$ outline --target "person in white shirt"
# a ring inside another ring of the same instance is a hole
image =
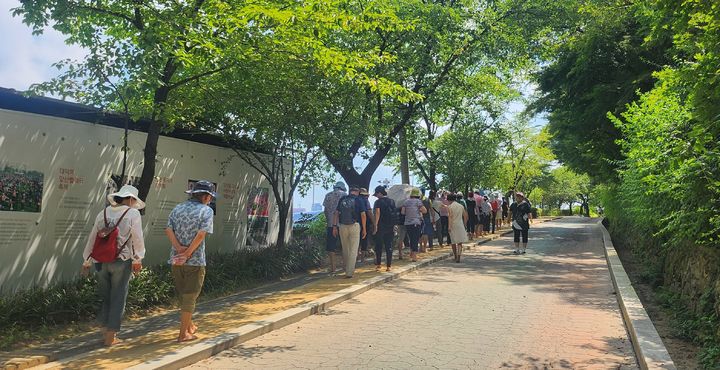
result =
[[[111,346],[120,342],[117,336],[125,308],[131,273],[138,273],[142,267],[141,262],[145,255],[145,249],[140,210],[145,207],[145,203],[138,198],[138,189],[129,185],[125,185],[118,191],[107,196],[110,205],[98,213],[83,253],[84,261],[82,271],[85,276],[94,262],[98,275],[98,293],[102,301],[97,319],[102,328],[105,346]],[[117,225],[118,235],[117,245],[119,250],[114,261],[101,263],[95,260],[91,256],[98,231],[108,226]]]

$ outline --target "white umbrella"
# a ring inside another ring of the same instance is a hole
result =
[[[394,201],[397,207],[401,207],[408,198],[409,200],[411,192],[415,187],[405,184],[397,184],[399,185],[394,185],[390,187],[386,190],[388,195],[387,196]]]

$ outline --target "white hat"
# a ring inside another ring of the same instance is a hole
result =
[[[136,201],[132,208],[138,209],[142,209],[145,207],[145,203],[138,197],[138,193],[139,193],[138,189],[131,185],[124,185],[116,192],[108,195],[107,199],[111,205],[116,206],[117,204],[114,199],[114,197],[119,197],[123,198],[128,197],[133,197]]]

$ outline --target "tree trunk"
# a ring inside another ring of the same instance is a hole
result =
[[[286,244],[287,235],[286,231],[288,226],[290,210],[290,206],[291,202],[278,201],[276,198],[278,204],[279,216],[279,225],[277,238],[276,245],[279,247],[284,247]]]
[[[157,146],[162,126],[161,121],[153,120],[149,126],[144,151],[144,158],[142,174],[138,184],[139,198],[147,202],[147,198],[154,178],[157,152]]]
[[[401,180],[403,184],[410,184],[409,166],[408,149],[406,134],[406,130],[404,127],[399,133],[399,148],[400,160]]]
[[[573,203],[571,200],[569,203],[569,215],[572,216],[573,216],[573,211],[572,206],[573,208]]]

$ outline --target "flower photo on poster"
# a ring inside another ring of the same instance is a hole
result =
[[[251,246],[260,246],[265,245],[268,231],[269,217],[269,188],[254,187],[249,192],[248,198],[247,213],[248,218],[247,227],[247,232],[246,245]]]

